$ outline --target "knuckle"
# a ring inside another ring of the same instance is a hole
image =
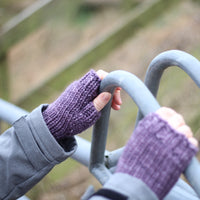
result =
[[[176,114],[176,118],[181,122],[184,124],[185,124],[185,122],[183,116],[180,114]]]

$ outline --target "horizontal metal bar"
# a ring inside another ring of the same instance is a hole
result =
[[[119,158],[121,155],[123,151],[124,147],[123,147],[121,148],[120,148],[108,153],[105,153],[105,166],[109,169],[116,166]]]
[[[0,119],[8,123],[9,124],[13,124],[13,122],[14,122],[22,116],[25,115],[29,114],[28,113],[27,111],[16,106],[15,105],[8,102],[2,99],[0,99]]]
[[[28,113],[27,111],[16,106],[2,99],[0,99],[0,119],[8,123],[9,124],[11,124],[24,115],[27,115]],[[89,166],[90,160],[91,143],[88,141],[78,136],[74,137],[76,138],[78,146],[76,151],[71,157],[76,160],[80,163],[86,166]],[[109,153],[109,151],[106,152]]]

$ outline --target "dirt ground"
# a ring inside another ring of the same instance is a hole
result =
[[[12,74],[12,91],[18,91],[18,95],[13,93],[12,100],[17,100],[19,96],[23,95],[27,88],[41,83],[44,77],[48,77],[57,71],[57,66],[72,60],[77,49],[81,52],[92,42],[94,42],[93,38],[98,39],[98,35],[106,34],[111,29],[110,22],[114,22],[116,17],[119,17],[120,13],[110,11],[105,13],[90,20],[90,25],[83,30],[78,31],[67,26],[63,27],[59,26],[55,28],[48,24],[24,40],[24,42],[17,45],[10,51],[9,58],[10,73]],[[170,9],[172,10],[153,22],[124,43],[118,48],[111,53],[103,60],[91,67],[95,69],[103,69],[107,71],[113,71],[118,69],[122,69],[133,73],[143,80],[145,75],[146,70],[151,60],[157,55],[165,50],[176,49],[183,50],[200,57],[200,6],[192,1],[183,1],[178,7]],[[47,192],[41,193],[37,199],[42,200],[61,200],[63,199],[78,200],[89,184],[94,184],[97,188],[99,185],[89,173],[87,168],[80,166],[80,167],[57,183],[53,184]],[[190,97],[190,92],[198,93],[195,87],[194,89],[191,81],[187,80],[187,82],[182,82],[184,88],[173,90],[172,87],[170,92],[165,94],[160,98],[161,104],[177,108],[181,112],[187,114],[187,119],[190,120],[196,115],[189,112],[191,108],[195,111],[195,106],[198,105],[199,98],[198,94],[194,97]],[[49,42],[48,37],[56,35],[56,39]],[[124,103],[131,101],[124,95]],[[113,121],[120,116],[118,114],[114,114]],[[19,83],[22,78],[27,85]],[[31,49],[26,47],[31,45]],[[126,129],[127,131],[133,127]],[[176,102],[181,102],[181,105]]]
[[[116,6],[106,8],[94,14],[92,18],[88,19],[86,24],[82,25],[73,24],[63,21],[56,23],[52,20],[47,23],[39,29],[27,37],[21,42],[12,47],[8,55],[8,60],[10,79],[11,100],[14,102],[18,101],[26,95],[31,90],[38,87],[50,77],[51,77],[58,72],[69,63],[76,59],[108,34],[118,22],[115,18],[120,18],[122,14]]]
[[[112,70],[121,69],[129,71],[142,78],[151,60],[160,53],[164,51],[173,49],[177,49],[185,51],[189,53],[193,53],[197,48],[199,51],[200,31],[200,18],[199,7],[191,1],[182,1],[184,2],[166,14],[153,22],[147,27],[139,31],[136,36],[133,37],[127,41],[121,46],[110,54],[107,58],[95,65],[98,69],[100,67],[106,70]]]

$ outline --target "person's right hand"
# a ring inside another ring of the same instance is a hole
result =
[[[193,137],[193,135],[190,129],[185,123],[181,116],[171,109],[165,108],[160,108],[156,113],[152,113],[144,117],[138,124],[125,147],[123,152],[118,162],[115,173],[124,173],[139,179],[147,185],[158,197],[158,199],[163,199],[177,181],[180,176],[184,171],[197,151],[197,141]]]
[[[164,107],[159,108],[156,112],[159,116],[165,120],[176,130],[180,133],[184,134],[187,138],[194,146],[198,147],[198,142],[193,136],[193,134],[190,128],[185,122],[183,117],[172,109],[170,108]]]
[[[43,112],[43,117],[52,135],[58,140],[68,137],[73,136],[82,132],[94,124],[99,118],[101,114],[100,110],[101,111],[109,101],[111,97],[111,94],[107,92],[103,92],[99,95],[99,89],[101,81],[108,73],[102,70],[97,72],[91,70],[80,79],[70,84],[58,98],[47,107]],[[112,108],[116,110],[120,109],[121,102],[120,93],[120,89],[116,89],[114,93],[112,104]]]

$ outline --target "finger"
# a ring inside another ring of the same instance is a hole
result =
[[[97,111],[101,111],[104,107],[109,101],[111,98],[111,94],[108,92],[104,92],[100,94],[93,100],[94,107],[95,107]]]
[[[177,130],[180,126],[185,125],[185,122],[183,118],[180,114],[176,114],[174,115],[167,120],[168,122],[173,128]]]
[[[99,70],[96,72],[100,79],[103,80],[108,74],[108,72],[106,72],[103,70]]]
[[[121,95],[121,88],[119,87],[115,89],[113,98],[113,102],[115,102],[115,104],[120,105],[122,104]]]
[[[115,110],[119,110],[120,108],[121,103],[122,105],[121,94],[121,88],[119,87],[118,86],[115,90],[113,97],[112,104],[112,108]],[[96,72],[100,79],[103,80],[108,74],[108,72],[106,72],[103,70],[99,70]]]
[[[165,107],[162,107],[156,111],[157,114],[165,120],[175,129],[179,132],[183,134],[188,138],[189,142],[191,142],[194,146],[198,147],[198,142],[193,136],[193,134],[190,128],[186,125],[184,120],[182,116],[174,111],[173,109]]]
[[[178,126],[177,131],[183,134],[188,138],[194,137],[193,136],[193,134],[189,126],[185,125],[183,125],[179,127]]]
[[[112,102],[112,108],[115,110],[119,110],[120,108],[121,103],[122,105],[121,94],[121,88],[117,87],[119,88],[116,88],[114,94]]]
[[[115,110],[120,110],[121,106],[117,104],[113,103],[112,104],[112,108]]]
[[[188,139],[190,143],[191,143],[196,147],[198,147],[198,141],[193,137],[189,138]]]
[[[160,114],[160,118],[161,116],[164,120],[168,121],[170,117],[171,117],[176,114],[177,114],[173,109],[165,107],[163,107],[159,108],[156,112],[159,116]]]

